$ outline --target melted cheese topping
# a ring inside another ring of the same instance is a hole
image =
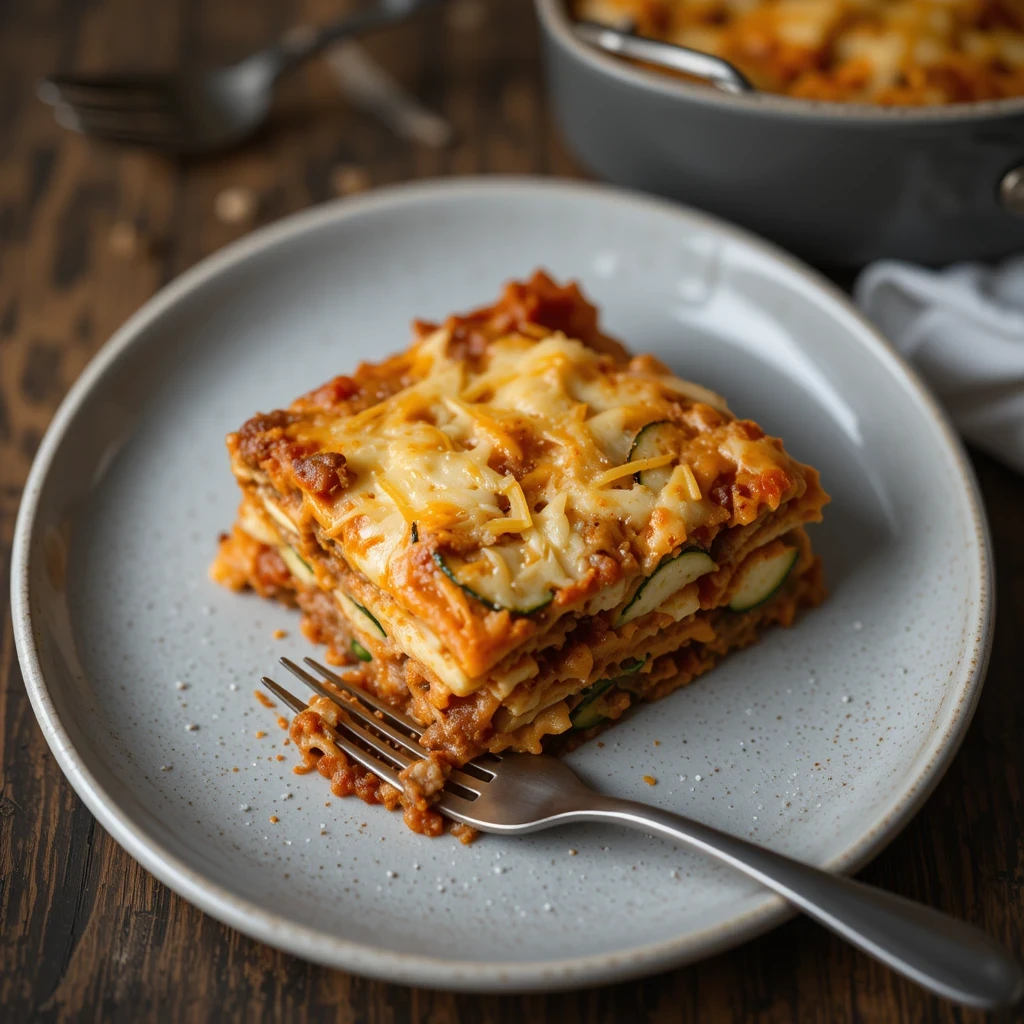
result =
[[[418,381],[353,417],[314,416],[295,426],[293,437],[345,455],[348,484],[339,499],[328,504],[307,493],[303,500],[328,537],[338,540],[350,564],[380,588],[391,593],[391,561],[410,544],[410,524],[415,523],[419,537],[435,533],[444,537],[445,563],[463,587],[493,605],[523,613],[542,605],[557,591],[590,573],[595,545],[587,540],[603,526],[627,530],[643,553],[647,571],[701,521],[707,509],[689,465],[678,465],[661,496],[633,480],[636,469],[675,462],[678,456],[662,456],[639,465],[625,464],[630,442],[640,428],[683,403],[703,402],[728,413],[720,397],[664,372],[652,372],[647,364],[622,368],[580,343],[556,333],[539,341],[515,335],[492,342],[479,366],[449,356],[449,334],[442,328],[413,347]],[[657,508],[670,508],[665,525],[647,531]]]
[[[938,104],[992,99],[1024,94],[1024,9],[1020,3],[1003,0],[577,0],[574,11],[583,19],[626,29],[720,56],[738,66],[758,89],[811,99],[873,102],[883,104]]]

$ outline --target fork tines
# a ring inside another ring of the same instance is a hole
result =
[[[56,119],[63,127],[108,139],[135,142],[141,145],[163,145],[172,143],[180,133],[180,118],[176,110],[174,98],[158,80],[128,77],[112,78],[95,81],[54,76],[41,82],[37,90],[40,99],[53,106]]]
[[[342,676],[310,658],[304,658],[305,663],[320,675],[320,679],[288,658],[281,658],[281,664],[317,694],[334,702],[343,710],[336,729],[328,730],[335,744],[349,757],[400,791],[405,788],[398,772],[426,758],[427,752],[417,741],[423,734],[423,728],[411,718],[351,683]],[[465,791],[470,798],[479,794],[481,785],[492,777],[492,773],[475,765],[476,775],[457,769],[448,772],[447,782]],[[459,819],[472,802],[446,788],[437,804],[441,811]],[[305,703],[269,677],[263,676],[262,683],[297,714],[308,709]]]

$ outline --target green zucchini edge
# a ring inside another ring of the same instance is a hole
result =
[[[459,580],[452,569],[448,566],[440,552],[434,551],[432,557],[439,569],[457,586],[464,592],[484,605],[490,610],[497,612],[506,611],[513,615],[524,617],[530,616],[548,606],[554,599],[554,591],[550,591],[546,599],[529,609],[523,609],[509,608],[480,594]]]
[[[353,639],[350,644],[350,648],[355,657],[364,662],[369,662],[373,660],[372,655],[358,640]]]

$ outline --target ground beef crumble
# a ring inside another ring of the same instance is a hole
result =
[[[452,767],[451,762],[438,752],[428,752],[425,758],[398,772],[405,789],[401,791],[350,759],[335,744],[331,734],[344,712],[342,705],[315,695],[306,710],[296,715],[291,724],[290,736],[303,758],[293,770],[299,775],[315,770],[329,780],[332,794],[338,797],[355,795],[368,804],[382,804],[390,811],[402,806],[404,823],[413,831],[433,837],[443,834],[446,820],[433,807]],[[471,843],[478,833],[467,826],[453,826],[452,833],[464,844]]]

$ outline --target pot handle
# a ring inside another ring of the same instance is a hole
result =
[[[1000,182],[998,190],[999,201],[1003,209],[1013,216],[1024,219],[1024,163],[1005,173]]]
[[[742,73],[730,63],[721,58],[699,51],[669,43],[645,38],[617,29],[589,22],[578,22],[574,27],[576,35],[584,42],[605,52],[652,64],[704,80],[724,92],[734,94],[755,92],[754,87]]]

